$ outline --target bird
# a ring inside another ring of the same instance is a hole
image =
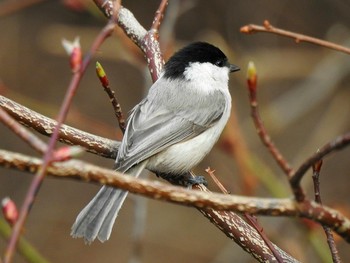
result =
[[[190,172],[210,151],[222,132],[229,118],[231,109],[231,96],[228,89],[229,73],[238,71],[239,67],[229,62],[225,54],[217,47],[206,42],[194,42],[177,51],[165,64],[159,77],[150,88],[147,96],[131,110],[121,144],[118,150],[114,169],[121,173],[136,177],[146,168],[161,177],[180,185],[191,185],[205,182],[202,177],[191,177]],[[121,189],[104,186],[78,215],[71,229],[71,236],[75,238],[84,238],[86,243],[92,243],[96,238],[103,243],[109,239],[115,220],[128,192]]]

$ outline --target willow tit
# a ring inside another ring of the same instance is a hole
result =
[[[125,133],[117,155],[115,166],[117,171],[137,177],[141,172],[145,168],[171,181],[175,181],[183,175],[185,179],[191,169],[199,163],[208,153],[218,139],[229,118],[231,106],[231,98],[228,88],[229,73],[240,69],[236,66],[228,63],[228,59],[222,51],[213,45],[202,42],[196,42],[185,47],[174,54],[164,66],[164,70],[157,81],[152,85],[146,98],[133,108],[127,122]],[[102,242],[109,239],[115,219],[128,193],[125,191],[104,186],[83,210],[79,214],[72,227],[71,236],[76,237],[83,237],[88,244],[94,241],[96,237]]]

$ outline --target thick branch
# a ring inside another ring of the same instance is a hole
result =
[[[59,135],[59,140],[64,143],[71,145],[78,145],[95,154],[108,158],[115,159],[120,142],[114,141],[79,130],[66,125],[62,125]],[[7,98],[0,95],[0,105],[5,111],[22,124],[33,129],[42,134],[50,137],[56,124],[56,121],[44,116],[17,103]]]
[[[81,161],[73,160],[62,163],[56,163],[51,165],[48,169],[48,174],[54,176],[71,178],[94,182],[120,188],[136,194],[159,200],[165,200],[174,203],[185,205],[194,206],[198,208],[211,208],[219,210],[229,210],[237,212],[247,212],[251,214],[278,216],[294,216],[307,218],[321,223],[330,227],[347,241],[350,242],[350,220],[337,211],[325,206],[322,206],[312,201],[306,201],[299,203],[291,199],[258,198],[219,194],[215,193],[208,193],[208,189],[202,189],[202,191],[193,191],[180,187],[174,186],[157,181],[136,178],[124,175],[111,170],[105,169]],[[17,169],[23,171],[34,173],[40,166],[42,162],[38,159],[2,150],[0,150],[0,166]]]

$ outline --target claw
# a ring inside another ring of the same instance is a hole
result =
[[[206,186],[208,185],[208,184],[204,176],[197,176],[192,173],[187,173],[179,175],[170,174],[162,173],[156,173],[157,176],[162,178],[166,180],[172,184],[177,185],[183,186],[188,188],[192,188],[193,185],[198,184],[202,184]]]
[[[206,186],[208,186],[208,183],[204,176],[196,176],[192,177],[186,178],[186,182],[184,182],[188,184],[184,186],[187,186],[188,188],[192,188],[193,185],[198,184],[202,184]]]

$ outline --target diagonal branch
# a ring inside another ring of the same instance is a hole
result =
[[[293,189],[293,191],[297,191],[301,188],[300,184],[302,179],[306,172],[308,170],[316,163],[322,159],[329,154],[342,149],[350,144],[350,132],[338,137],[334,140],[326,144],[313,155],[307,159],[306,160],[295,172],[291,177],[290,181],[292,185]]]
[[[32,181],[27,192],[25,199],[21,207],[18,219],[13,228],[12,234],[6,249],[4,259],[4,263],[8,263],[12,262],[15,250],[22,230],[30,210],[33,204],[41,186],[47,172],[47,169],[52,161],[55,146],[59,135],[59,131],[68,113],[71,103],[86,69],[90,62],[93,55],[106,38],[111,34],[114,29],[114,23],[108,22],[94,41],[89,51],[85,56],[84,61],[78,65],[79,67],[75,69],[61,106],[57,119],[57,123],[54,129],[43,157],[43,162]]]
[[[16,134],[24,141],[30,145],[35,150],[40,153],[44,153],[47,149],[47,145],[45,143],[32,133],[27,130],[22,126],[7,113],[4,109],[0,108],[0,121],[2,122]]]
[[[115,159],[120,142],[112,140],[82,131],[66,125],[62,125],[59,134],[59,141],[71,145],[78,145],[84,148],[89,152],[108,158]],[[43,135],[47,136],[51,136],[54,128],[57,122],[32,110],[5,97],[0,95],[0,107],[6,111],[11,116],[23,125],[31,128]]]

